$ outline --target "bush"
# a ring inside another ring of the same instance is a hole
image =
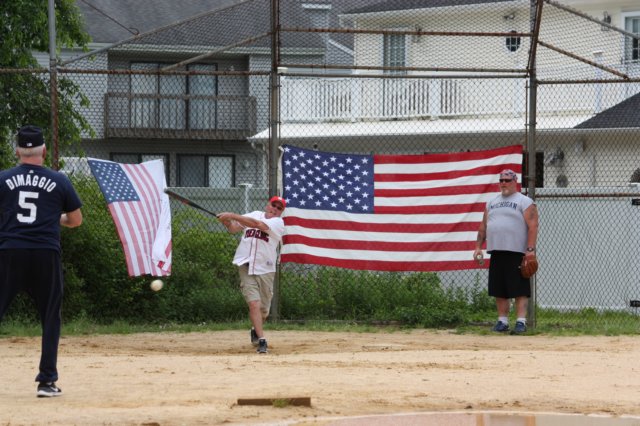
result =
[[[65,295],[63,313],[67,319],[88,317],[99,323],[110,323],[120,319],[135,322],[160,322],[173,321],[190,323],[225,320],[246,315],[246,308],[237,286],[237,272],[231,261],[236,245],[236,239],[219,224],[203,231],[203,216],[190,209],[180,209],[173,215],[172,224],[173,259],[171,276],[164,278],[165,286],[161,292],[152,292],[149,288],[150,277],[128,277],[123,250],[112,218],[97,184],[93,178],[75,179],[74,184],[83,202],[84,225],[74,229],[64,229],[62,234],[63,260],[65,275]]]
[[[348,270],[320,267],[309,267],[300,274],[283,267],[280,276],[280,309],[281,317],[287,319],[323,319],[400,322],[407,325],[429,327],[454,326],[488,315],[495,315],[493,300],[478,283],[470,290],[458,288],[444,289],[436,273],[394,273]]]
[[[178,322],[198,322],[234,320],[246,317],[247,308],[239,289],[239,281],[237,269],[231,262],[238,241],[225,231],[219,232],[203,232],[200,228],[188,227],[173,237],[174,243],[173,259],[174,265],[171,278],[167,282],[167,290],[154,295],[161,299],[159,302],[162,312],[158,313],[163,317]],[[174,223],[192,222],[194,211],[184,211],[177,216]]]

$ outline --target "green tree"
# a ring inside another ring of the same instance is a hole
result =
[[[18,128],[25,124],[33,124],[41,126],[45,131],[47,140],[51,140],[50,114],[51,110],[49,74],[38,63],[32,52],[49,52],[48,0],[2,0],[0,6],[0,170],[12,166],[14,161],[12,138]],[[79,143],[83,131],[93,134],[89,124],[77,110],[77,105],[86,106],[90,103],[75,83],[61,75],[58,79],[58,120],[60,148]],[[61,48],[80,47],[86,50],[90,37],[84,30],[81,16],[74,0],[55,0],[56,30],[56,45],[59,56]]]

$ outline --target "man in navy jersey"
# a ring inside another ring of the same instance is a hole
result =
[[[19,291],[24,290],[34,301],[39,314],[42,328],[42,342],[39,372],[35,380],[39,383],[37,389],[37,397],[61,396],[61,390],[55,385],[58,378],[57,359],[61,325],[61,308],[63,296],[63,279],[61,263],[60,226],[76,227],[82,224],[81,202],[69,179],[63,174],[44,167],[46,152],[42,130],[36,126],[26,125],[18,131],[16,152],[20,165],[0,172],[0,321]]]

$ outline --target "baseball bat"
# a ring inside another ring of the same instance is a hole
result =
[[[191,200],[167,188],[163,191],[169,196],[185,204],[200,210],[209,214],[213,216],[217,217],[217,213],[207,209]]]

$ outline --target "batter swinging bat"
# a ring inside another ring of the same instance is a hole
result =
[[[185,204],[200,210],[216,217],[217,217],[217,213],[211,211],[207,209],[187,198],[165,187],[164,191],[167,195]]]

